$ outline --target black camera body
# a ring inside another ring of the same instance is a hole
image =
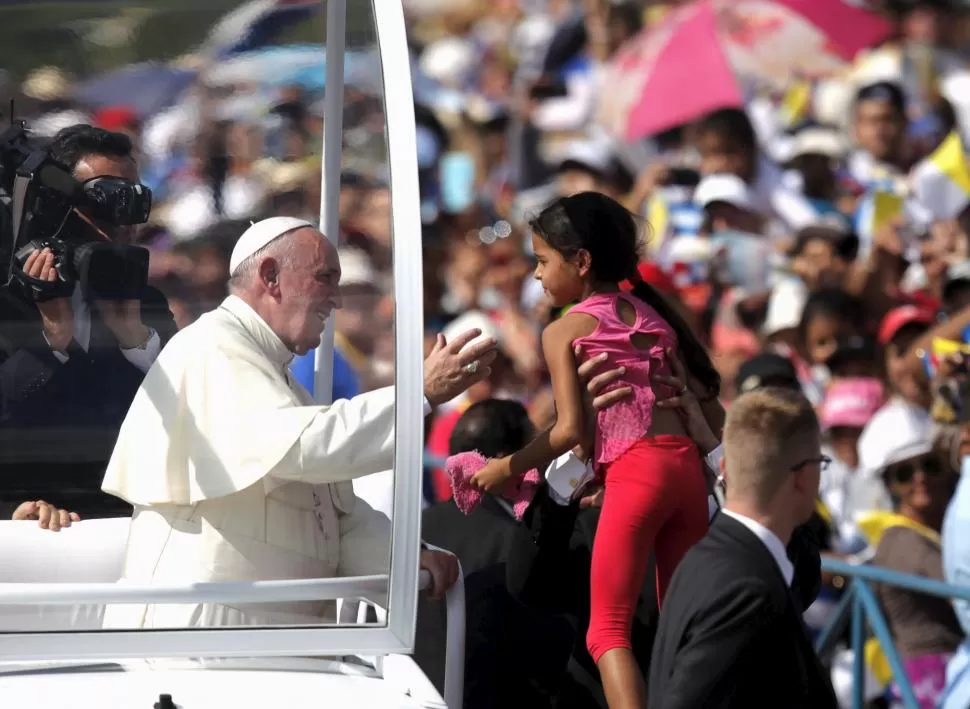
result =
[[[97,177],[82,183],[52,159],[47,150],[31,140],[24,123],[13,123],[0,136],[0,217],[0,284],[24,299],[35,302],[70,296],[79,284],[85,299],[125,300],[138,298],[148,281],[148,251],[140,247],[93,240],[87,235],[77,209],[81,207],[89,218],[102,224],[131,225],[147,222],[152,205],[150,189],[122,178]],[[46,248],[53,253],[57,280],[50,281],[31,278],[23,270],[30,253]]]
[[[74,244],[58,239],[40,239],[29,242],[14,255],[14,279],[19,286],[20,292],[33,302],[43,302],[54,299],[71,297],[76,284],[80,284],[82,296],[86,301],[102,300],[126,300],[139,298],[148,280],[149,253],[147,249],[135,246],[90,241]],[[53,266],[57,274],[55,282],[31,278],[23,271],[23,265],[32,252],[49,248],[53,256]]]

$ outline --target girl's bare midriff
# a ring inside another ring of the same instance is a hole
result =
[[[647,439],[663,435],[673,435],[690,437],[686,429],[680,416],[673,410],[659,408],[655,406],[653,410],[651,424],[648,430],[644,435],[643,438]]]

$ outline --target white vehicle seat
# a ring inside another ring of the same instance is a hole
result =
[[[120,580],[131,518],[84,520],[56,533],[40,529],[34,521],[0,521],[0,583],[112,583]],[[19,631],[90,630],[101,629],[105,604],[83,604],[74,606],[44,605],[24,606],[0,605],[0,632]]]

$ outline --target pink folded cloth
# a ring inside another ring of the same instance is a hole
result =
[[[446,471],[451,483],[454,499],[459,509],[467,515],[480,503],[483,493],[471,483],[472,477],[486,465],[488,459],[476,451],[457,453],[446,460]],[[533,498],[542,480],[538,470],[532,469],[520,478],[509,480],[501,492],[501,497],[511,503],[515,518],[521,520]]]

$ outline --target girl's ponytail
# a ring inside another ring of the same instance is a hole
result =
[[[628,279],[632,285],[631,294],[649,305],[671,326],[677,337],[679,349],[682,354],[689,374],[700,382],[707,390],[707,397],[717,397],[720,393],[721,379],[710,358],[706,349],[687,322],[663,294],[641,278],[638,271]]]

